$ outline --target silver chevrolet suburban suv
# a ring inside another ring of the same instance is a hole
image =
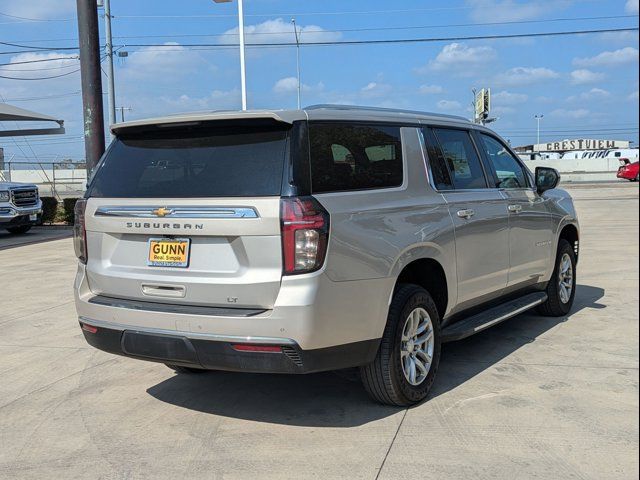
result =
[[[435,379],[443,343],[467,337],[532,308],[547,316],[564,316],[570,311],[575,295],[579,229],[570,195],[556,188],[560,176],[551,168],[539,168],[533,176],[506,143],[490,130],[457,117],[406,111],[336,106],[317,106],[295,111],[212,112],[122,123],[111,127],[115,137],[93,175],[84,199],[76,203],[75,247],[79,262],[75,284],[76,306],[82,331],[88,343],[107,352],[164,363],[182,374],[218,370],[272,373],[305,373],[358,367],[366,390],[376,401],[393,405],[410,405],[425,399]]]

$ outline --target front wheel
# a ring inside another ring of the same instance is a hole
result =
[[[440,334],[440,317],[433,299],[426,290],[416,285],[405,284],[399,286],[393,297],[389,310],[386,326],[377,355],[371,364],[361,367],[360,372],[364,387],[373,399],[384,404],[398,406],[407,406],[420,402],[427,396],[435,378],[440,358],[441,345]]]
[[[539,313],[544,316],[557,317],[567,315],[571,309],[575,297],[576,287],[576,260],[575,253],[571,245],[568,241],[561,239],[558,246],[554,271],[552,276],[547,286],[546,292],[548,297],[547,301],[538,307]]]
[[[32,225],[22,225],[20,226],[10,227],[6,229],[9,232],[13,234],[23,234],[27,232],[31,229]]]

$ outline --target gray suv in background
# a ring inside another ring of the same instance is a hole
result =
[[[82,331],[88,343],[107,352],[164,363],[182,374],[216,370],[293,374],[359,367],[365,389],[377,402],[408,406],[425,399],[435,379],[443,343],[464,338],[535,307],[544,316],[563,316],[569,312],[575,295],[579,229],[570,195],[556,188],[560,176],[551,168],[540,168],[532,175],[500,136],[463,118],[415,112],[339,106],[316,106],[302,110],[199,113],[123,123],[111,127],[116,137],[103,157],[90,182],[85,198],[76,204],[75,247],[79,262],[75,283],[76,305]]]

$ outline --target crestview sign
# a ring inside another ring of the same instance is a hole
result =
[[[578,139],[574,140],[566,140],[534,145],[533,151],[559,151],[559,152],[571,150],[592,150],[615,149],[625,149],[629,148],[629,141],[602,140],[588,139]]]

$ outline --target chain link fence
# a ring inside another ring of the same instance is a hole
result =
[[[82,163],[60,162],[5,162],[0,164],[0,181],[36,184],[39,189],[40,197],[50,196],[61,200],[65,198],[80,197],[84,194],[86,188],[87,176],[86,164]]]

